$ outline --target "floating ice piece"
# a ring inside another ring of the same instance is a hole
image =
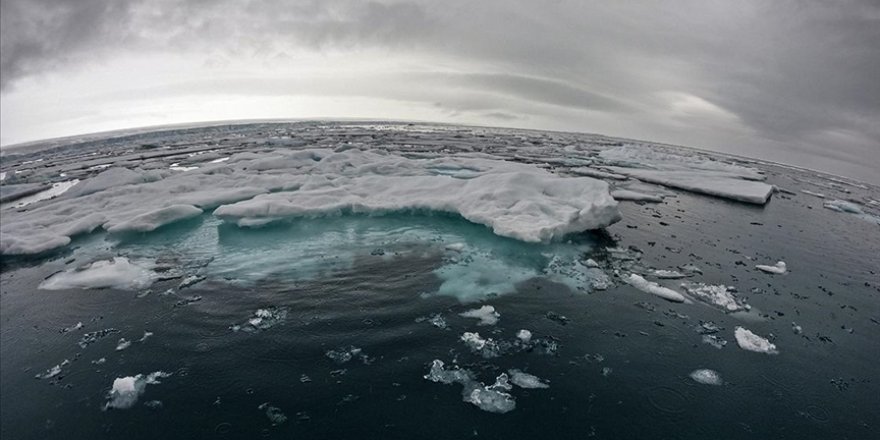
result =
[[[716,371],[708,369],[697,369],[690,373],[690,378],[699,383],[709,385],[722,385],[723,382],[720,376]]]
[[[99,339],[103,338],[112,334],[119,333],[120,331],[114,328],[109,328],[91,332],[90,332],[83,335],[78,343],[79,346],[84,349],[89,345],[95,342]]]
[[[142,337],[142,338],[139,339],[138,342],[144,342],[150,337],[154,335],[154,333],[153,332],[145,331]]]
[[[804,189],[802,189],[801,192],[806,194],[814,196],[819,198],[823,198],[823,200],[826,196],[823,194],[811,191]]]
[[[83,324],[80,320],[80,322],[78,322],[74,325],[65,328],[61,330],[61,333],[68,333],[83,328]]]
[[[880,224],[880,217],[865,213],[859,205],[855,203],[842,200],[833,200],[825,202],[823,206],[828,209],[838,212],[852,214],[860,218],[870,222]]]
[[[460,339],[470,348],[472,352],[479,354],[485,358],[492,358],[500,356],[500,348],[496,342],[491,338],[482,338],[477,332],[464,332]]]
[[[712,334],[704,334],[702,337],[702,342],[711,346],[718,349],[722,349],[726,346],[727,342],[726,340],[716,335]]]
[[[689,191],[743,202],[763,205],[767,203],[773,192],[773,187],[765,183],[750,180],[746,180],[724,173],[720,173],[700,171],[667,171],[631,168],[609,167],[615,172],[628,175],[643,181]]]
[[[102,260],[91,263],[83,268],[69,270],[57,273],[44,280],[39,286],[40,289],[49,290],[72,289],[110,288],[126,290],[133,290],[145,288],[151,285],[157,278],[156,273],[143,266],[130,262],[126,257],[116,257],[111,260]]]
[[[530,389],[543,388],[549,388],[549,385],[536,376],[523,372],[517,369],[512,369],[507,372],[510,374],[510,380],[513,384],[522,388]]]
[[[688,276],[678,271],[672,270],[665,270],[659,269],[661,270],[654,270],[653,273],[654,276],[660,279],[678,279],[687,277]]]
[[[611,196],[616,200],[620,201],[622,200],[651,202],[658,203],[663,202],[663,197],[658,195],[652,195],[624,189],[619,189],[611,191]]]
[[[447,369],[442,361],[436,359],[432,362],[429,372],[423,377],[433,382],[447,384],[457,383],[463,385],[462,396],[463,401],[470,403],[485,411],[497,413],[505,413],[515,409],[515,401],[512,395],[506,392],[512,389],[507,374],[503,373],[497,377],[493,385],[487,386],[477,381],[473,372],[457,367]]]
[[[635,274],[630,274],[628,277],[624,277],[623,280],[634,287],[644,292],[652,294],[673,302],[685,302],[685,297],[681,294],[671,289],[663,287],[656,283],[648,281],[639,275]]]
[[[333,350],[329,350],[324,354],[336,363],[341,364],[346,363],[356,357],[360,358],[364,364],[369,364],[373,361],[364,353],[362,349],[354,346],[346,346],[348,347],[343,347]]]
[[[121,232],[148,232],[169,224],[201,215],[203,211],[195,206],[178,204],[166,207],[145,213],[126,221],[114,225],[107,228],[108,232],[116,233]]]
[[[54,377],[58,375],[62,372],[62,368],[70,364],[69,360],[65,359],[63,362],[48,369],[44,373],[35,375],[36,378],[41,379],[49,379]]]
[[[712,285],[701,283],[686,282],[681,285],[689,295],[701,301],[720,307],[726,311],[733,312],[740,310],[749,310],[748,305],[744,304],[736,298],[734,294],[735,288],[723,285]]]
[[[769,354],[779,354],[775,344],[771,343],[766,339],[755,334],[749,330],[738,326],[735,330],[735,336],[738,346],[744,350]]]
[[[186,277],[182,280],[178,286],[178,290],[186,288],[196,284],[206,279],[206,277],[201,275],[191,275]]]
[[[229,328],[235,331],[253,332],[261,330],[266,330],[285,321],[288,313],[287,308],[281,307],[270,306],[263,309],[258,309],[251,318],[241,325],[234,325]]]
[[[516,337],[521,341],[524,343],[528,344],[531,340],[532,336],[532,332],[528,330],[524,329],[522,329],[517,332]]]
[[[125,339],[126,338],[121,338],[118,342],[116,347],[116,351],[121,351],[126,349],[131,346],[132,342]]]
[[[506,413],[515,409],[515,401],[512,395],[507,393],[511,388],[506,374],[503,373],[497,377],[496,381],[493,385],[485,386],[481,384],[476,385],[471,388],[468,394],[468,387],[465,385],[464,401],[471,403],[485,411],[495,413]]]
[[[268,401],[258,406],[258,410],[264,410],[267,417],[271,421],[272,426],[276,426],[282,424],[287,421],[287,417],[280,408],[270,405]]]
[[[756,265],[755,267],[760,270],[768,273],[775,274],[782,274],[786,273],[787,269],[786,263],[783,261],[778,261],[775,265],[771,266],[767,265]]]
[[[448,325],[446,321],[439,312],[428,317],[422,317],[416,318],[415,322],[422,322],[426,321],[430,323],[435,327],[443,329],[447,329]]]
[[[107,396],[108,401],[103,407],[104,410],[111,409],[126,409],[131,408],[145,391],[147,385],[157,384],[161,383],[159,379],[170,377],[171,374],[160,371],[156,371],[145,376],[141,374],[125,377],[115,379],[111,389]]]
[[[471,309],[458,315],[467,318],[474,318],[479,319],[478,325],[482,326],[489,325],[494,325],[498,322],[500,315],[492,305],[485,305],[477,309]]]

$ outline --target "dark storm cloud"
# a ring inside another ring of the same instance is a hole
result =
[[[753,133],[744,150],[785,149],[841,160],[866,161],[880,167],[880,54],[880,3],[873,0],[826,2],[787,1],[599,2],[569,1],[389,1],[123,1],[3,0],[2,5],[2,90],[7,93],[21,80],[42,74],[75,69],[97,62],[111,63],[117,55],[137,53],[168,53],[217,59],[274,57],[301,50],[340,52],[376,49],[436,61],[436,72],[400,72],[383,85],[380,79],[307,87],[282,81],[264,81],[232,87],[257,93],[316,93],[376,96],[438,103],[449,110],[522,117],[521,107],[511,108],[511,100],[566,108],[576,112],[598,112],[636,128],[655,126],[658,140],[679,140],[695,145],[735,150],[743,139],[725,138],[725,130],[710,131],[712,119],[723,115],[718,126]],[[695,97],[689,111],[676,113],[675,97]],[[454,96],[463,90],[471,96]]]

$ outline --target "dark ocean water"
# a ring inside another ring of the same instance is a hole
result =
[[[0,424],[3,439],[188,438],[431,438],[770,439],[871,439],[880,434],[880,301],[880,229],[860,218],[822,208],[822,199],[778,192],[767,206],[758,207],[682,192],[660,204],[620,203],[624,220],[602,233],[586,233],[563,245],[529,245],[497,237],[487,229],[455,217],[418,214],[307,220],[247,232],[222,224],[208,215],[166,228],[159,235],[114,237],[97,234],[77,240],[67,252],[36,259],[4,258],[0,299]],[[208,279],[180,289],[181,276],[157,282],[147,290],[38,290],[41,280],[69,265],[115,255],[164,259],[187,273],[209,273]],[[666,269],[691,264],[701,268],[700,282],[731,285],[752,308],[748,314],[729,314],[703,303],[672,304],[619,281],[612,273],[626,263]],[[469,369],[487,386],[510,369],[520,369],[547,381],[548,389],[511,389],[517,408],[502,415],[484,411],[462,400],[462,385],[437,383],[424,379],[434,359]],[[577,289],[553,276],[514,276],[513,290],[502,294],[506,278],[542,267],[552,255],[572,253],[579,259],[593,258],[616,281],[605,291]],[[171,374],[150,385],[130,409],[104,409],[113,379],[160,371]],[[732,332],[741,325],[777,344],[778,355],[740,350]],[[437,271],[450,262],[445,245],[462,242],[477,250],[467,268],[481,275],[470,281],[468,271]],[[460,339],[465,331],[513,344],[489,359],[471,351]],[[768,182],[796,191],[811,174],[767,165]],[[482,326],[458,313],[489,304],[501,315],[497,325]],[[723,385],[698,384],[688,376],[701,367],[719,372]],[[714,334],[728,342],[721,350],[701,341],[708,321],[720,328]],[[787,262],[789,273],[771,276],[754,269],[755,263]],[[490,294],[460,300],[454,293],[471,282]],[[537,343],[525,348],[514,344],[519,329],[529,329]],[[78,344],[88,332],[115,329],[84,347]],[[34,378],[66,360],[60,374],[47,379]],[[259,309],[271,312],[258,326],[246,325]],[[333,350],[354,354],[345,362],[327,355]],[[436,327],[426,317],[442,315],[447,328]],[[125,350],[116,350],[120,337],[133,342]]]

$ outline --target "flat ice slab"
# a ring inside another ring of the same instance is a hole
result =
[[[283,219],[351,214],[383,215],[392,213],[425,211],[456,214],[474,223],[485,225],[498,235],[528,242],[550,242],[571,233],[604,228],[620,219],[616,201],[611,197],[607,182],[587,177],[562,177],[534,165],[477,157],[453,157],[414,159],[383,151],[311,149],[237,153],[222,163],[205,164],[197,169],[184,172],[111,168],[78,183],[63,195],[22,210],[5,209],[0,227],[0,255],[40,254],[67,246],[73,236],[101,229],[113,232],[149,232],[163,226],[200,215],[205,210],[217,207],[214,215],[241,226],[259,226]]]
[[[673,171],[611,167],[614,172],[628,175],[643,181],[703,194],[749,203],[762,205],[767,203],[773,192],[772,186],[762,182],[746,180],[724,173],[705,171]]]
[[[757,335],[749,330],[738,326],[735,330],[735,338],[740,348],[749,351],[768,354],[779,354],[776,345],[768,341],[767,339]]]
[[[147,287],[153,283],[157,277],[156,273],[141,265],[130,262],[126,257],[116,257],[111,260],[96,261],[82,268],[68,270],[54,274],[40,284],[38,288],[46,290],[108,288],[113,288],[125,290],[133,290]]]
[[[682,294],[671,289],[661,286],[654,282],[648,281],[640,275],[634,274],[630,274],[629,276],[624,278],[624,281],[637,289],[660,297],[673,302],[684,302],[685,298]]]

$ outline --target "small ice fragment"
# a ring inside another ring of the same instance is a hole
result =
[[[149,408],[155,410],[161,409],[163,407],[163,403],[161,401],[157,400],[152,400],[145,402],[144,405]]]
[[[500,349],[497,343],[493,339],[489,338],[484,339],[478,334],[480,333],[464,332],[460,339],[470,348],[472,352],[480,354],[483,358],[492,358],[500,356]]]
[[[81,322],[77,322],[76,324],[69,327],[67,327],[61,330],[61,333],[68,333],[82,328],[83,327],[83,323]]]
[[[131,262],[126,257],[116,257],[111,260],[96,261],[82,268],[69,270],[52,275],[41,283],[38,288],[45,290],[80,289],[105,288],[113,288],[125,290],[134,290],[148,287],[155,281],[156,275],[153,271]]]
[[[722,349],[727,345],[727,341],[720,337],[716,335],[712,334],[704,334],[702,337],[702,342],[711,346],[718,349]]]
[[[586,267],[591,268],[599,268],[599,265],[595,260],[591,259],[587,259],[585,262]]]
[[[683,274],[680,272],[673,270],[654,270],[653,273],[654,276],[661,279],[677,279],[684,278],[688,275]]]
[[[258,406],[258,410],[264,410],[268,419],[269,419],[273,427],[282,424],[287,421],[286,415],[282,412],[280,408],[270,405],[268,401]]]
[[[695,381],[702,384],[711,385],[722,385],[723,382],[719,374],[715,371],[708,369],[697,369],[690,373],[690,377]]]
[[[755,265],[756,268],[767,273],[776,274],[782,274],[786,273],[787,269],[785,261],[778,261],[775,265],[771,266],[767,265]]]
[[[487,386],[481,386],[482,384],[472,387],[463,397],[465,401],[473,404],[484,411],[496,413],[506,413],[515,409],[515,401],[512,395],[506,392],[511,389],[507,375],[503,373],[498,377],[493,385]],[[465,390],[468,391],[468,386],[465,386]]]
[[[522,388],[530,389],[541,388],[549,388],[549,386],[536,376],[523,372],[517,369],[512,369],[508,371],[510,375],[510,380],[513,384]]]
[[[638,201],[658,203],[663,202],[663,197],[659,195],[647,194],[629,190],[618,189],[610,192],[611,195],[615,200]]]
[[[447,328],[447,324],[445,320],[440,313],[433,315],[428,320],[433,326],[438,328],[445,329]]]
[[[107,401],[102,409],[106,410],[111,408],[116,409],[126,409],[131,407],[136,403],[138,399],[145,391],[147,385],[162,383],[158,380],[172,375],[161,371],[156,371],[145,376],[141,374],[125,377],[115,379],[111,389],[107,396],[108,402]]]
[[[429,372],[422,377],[433,382],[446,384],[471,382],[475,380],[474,375],[471,371],[456,367],[448,369],[445,366],[444,362],[438,359],[432,360],[432,362]]]
[[[516,337],[521,341],[524,343],[528,344],[530,341],[532,337],[532,333],[528,330],[524,329],[522,329],[517,332]]]
[[[41,379],[48,379],[56,376],[60,374],[62,370],[62,368],[70,363],[66,358],[62,363],[54,366],[48,369],[44,373],[35,375],[36,378]]]
[[[681,284],[688,294],[701,301],[718,306],[728,312],[732,312],[740,310],[748,310],[750,307],[737,299],[733,292],[736,290],[732,287],[723,285],[710,285],[702,283],[695,283],[687,282]]]
[[[476,318],[480,320],[477,325],[483,326],[488,325],[495,325],[498,321],[500,314],[496,312],[494,307],[490,305],[485,305],[477,309],[470,310],[459,314],[459,316],[470,318]]]
[[[132,342],[127,340],[124,338],[120,338],[116,347],[116,351],[120,351],[125,349],[129,347],[130,346]]]
[[[745,350],[750,351],[769,354],[779,354],[775,344],[771,343],[766,339],[755,334],[749,330],[738,326],[735,330],[735,336],[739,347]]]
[[[614,370],[610,367],[603,367],[601,373],[603,377],[608,377],[613,371]]]
[[[142,337],[142,338],[139,339],[138,342],[144,342],[150,337],[154,335],[154,333],[147,331],[145,331]]]
[[[206,279],[206,277],[201,275],[191,275],[184,278],[179,284],[178,289],[179,290],[189,287],[198,283]]]
[[[802,189],[801,192],[806,194],[814,196],[819,198],[823,198],[823,200],[826,196],[823,194],[811,191],[804,189]]]
[[[797,335],[801,335],[803,332],[803,330],[801,326],[796,324],[795,322],[792,322],[792,329],[793,333]]]
[[[623,278],[624,281],[636,288],[644,292],[652,294],[673,302],[684,302],[685,300],[683,295],[669,288],[663,287],[656,283],[648,281],[639,275],[635,274],[631,274],[627,277]]]
[[[451,243],[446,245],[444,249],[458,252],[462,252],[466,247],[467,246],[463,243],[458,242],[460,243]]]
[[[103,357],[96,360],[92,360],[91,363],[95,365],[100,365],[105,363],[107,358]]]

